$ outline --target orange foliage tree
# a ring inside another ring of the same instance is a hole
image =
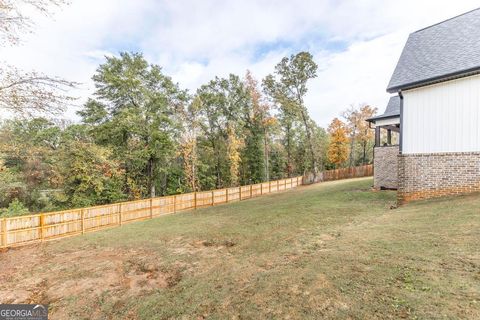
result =
[[[327,156],[329,161],[337,167],[346,161],[348,157],[348,143],[347,130],[345,125],[342,121],[335,117],[331,123],[328,128],[328,132],[330,135],[330,142],[328,148]]]

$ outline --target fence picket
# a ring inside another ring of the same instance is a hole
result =
[[[42,212],[40,215],[40,226],[39,233],[40,237],[39,237],[42,242],[44,239],[44,216]]]
[[[122,223],[122,206],[120,202],[119,207],[119,214],[118,212],[119,218],[119,224],[121,227]]]
[[[5,249],[8,245],[7,240],[7,227],[6,218],[3,218],[2,221],[2,244]]]
[[[85,212],[84,214],[85,209],[82,209],[81,212],[81,233],[83,234],[85,233],[84,218]]]

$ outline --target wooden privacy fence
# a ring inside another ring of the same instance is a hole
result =
[[[324,181],[329,181],[345,179],[362,177],[373,176],[373,165],[369,164],[371,165],[366,165],[354,167],[343,168],[331,170],[324,171],[318,174],[315,178],[312,173],[305,174],[303,178],[303,184],[309,184],[316,183]]]
[[[244,186],[197,192],[125,202],[93,207],[75,209],[24,216],[12,217],[0,219],[0,248],[20,246],[42,241],[46,241],[85,233],[111,227],[120,226],[127,223],[198,208],[248,199],[275,192],[291,189],[310,181],[308,176],[304,177],[296,177]],[[320,174],[316,182],[368,176],[373,175],[373,164],[359,167],[347,168],[325,171]]]
[[[122,225],[130,222],[153,218],[164,215],[192,209],[243,200],[275,192],[291,189],[303,184],[303,176],[244,186],[197,192],[125,202],[93,207],[75,209],[24,216],[12,217],[0,219],[0,248],[20,246],[84,233]]]
[[[362,177],[373,176],[373,165],[365,165],[363,166],[352,167],[330,170],[323,172],[323,181],[328,181],[346,179],[351,178]]]

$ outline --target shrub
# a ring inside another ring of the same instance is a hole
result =
[[[26,215],[30,213],[28,209],[26,208],[24,204],[17,199],[12,200],[7,208],[0,208],[0,217],[8,217]]]

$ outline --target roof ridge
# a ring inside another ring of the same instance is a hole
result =
[[[468,14],[475,11],[480,10],[480,6],[476,8],[463,13],[436,23],[420,29],[413,32],[411,34],[417,33],[433,27],[446,22]]]

